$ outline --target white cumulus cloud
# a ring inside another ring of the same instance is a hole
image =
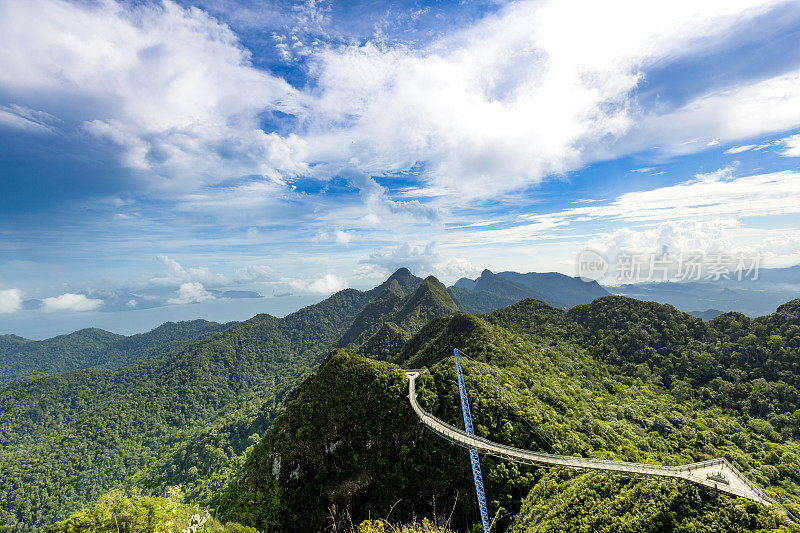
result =
[[[14,288],[10,289],[0,290],[0,313],[10,313],[18,311],[22,308],[22,291],[19,289]]]
[[[733,244],[733,234],[740,226],[739,220],[731,219],[716,219],[707,221],[670,221],[661,223],[655,227],[643,229],[620,228],[610,233],[593,238],[587,243],[587,247],[603,253],[610,260],[621,253],[652,255],[704,254],[709,255],[720,253],[732,254],[745,252]]]
[[[249,265],[236,269],[236,280],[243,283],[252,282],[268,281],[274,278],[274,274],[271,268],[265,265]]]
[[[347,282],[341,278],[332,273],[328,273],[324,275],[310,280],[298,280],[300,279],[287,280],[292,289],[297,291],[318,294],[331,294],[347,288]]]
[[[433,275],[444,277],[462,276],[476,272],[477,268],[464,258],[458,256],[442,253],[434,241],[424,245],[417,246],[406,243],[393,247],[377,249],[370,253],[369,257],[360,260],[361,274],[366,275],[377,274],[382,275],[394,272],[401,267],[405,267],[422,276]]]
[[[677,0],[666,2],[564,0],[512,2],[477,22],[419,48],[377,40],[345,45],[305,44],[292,41],[297,35],[278,36],[288,59],[305,56],[310,83],[297,89],[284,79],[253,66],[250,53],[231,29],[197,8],[184,8],[175,3],[71,2],[64,0],[0,1],[0,88],[20,110],[38,110],[63,120],[62,131],[89,133],[119,146],[123,163],[150,177],[153,186],[195,191],[186,207],[214,200],[202,186],[244,176],[266,176],[276,183],[302,175],[326,178],[349,170],[379,176],[421,168],[426,196],[448,195],[459,201],[497,196],[601,159],[659,144],[691,150],[800,124],[800,77],[796,72],[703,94],[679,109],[640,110],[635,96],[648,66],[702,51],[705,43],[783,3],[778,0]],[[262,118],[274,111],[298,118],[291,133],[268,133],[261,129]],[[392,209],[429,217],[438,216],[427,205],[384,200]],[[31,115],[5,109],[4,120],[35,129]],[[304,36],[322,18],[301,16]],[[223,194],[245,203],[254,199],[231,188]],[[297,13],[319,13],[312,1]]]
[[[63,0],[0,1],[0,85],[11,100],[28,107],[48,106],[45,111],[65,119],[68,126],[81,128],[89,134],[109,140],[120,147],[125,165],[170,179],[158,185],[185,186],[253,173],[268,174],[304,172],[302,139],[265,133],[258,126],[258,114],[273,110],[292,111],[296,92],[284,80],[252,67],[250,52],[242,47],[233,31],[196,8],[183,8],[169,0],[159,3],[134,5],[111,0],[99,2],[70,2]]]
[[[684,109],[647,114],[636,108],[634,96],[647,66],[661,59],[688,52],[703,37],[718,35],[736,23],[765,12],[777,2],[742,1],[602,2],[573,1],[515,2],[482,21],[421,51],[369,43],[322,50],[311,58],[320,94],[311,101],[309,117],[317,127],[311,130],[309,148],[319,160],[340,160],[372,173],[399,171],[422,161],[429,179],[425,194],[458,193],[459,200],[496,195],[537,182],[549,174],[563,172],[617,152],[634,151],[649,147],[651,129],[660,143],[681,143],[704,127],[702,148],[713,142],[800,122],[795,104],[796,80],[792,75],[729,93],[703,95]],[[338,131],[322,126],[327,124],[345,124]],[[742,108],[742,98],[754,99]],[[683,120],[675,121],[673,114],[678,112]]]
[[[210,269],[203,267],[194,267],[184,268],[179,262],[164,255],[158,255],[156,259],[159,264],[162,268],[162,275],[153,278],[151,281],[158,285],[178,285],[190,282],[198,282],[207,285],[214,286],[225,285],[228,281],[225,275],[212,273]]]
[[[347,231],[339,229],[334,230],[329,232],[328,231],[324,231],[318,234],[317,237],[318,240],[327,241],[331,241],[335,242],[339,244],[349,244],[355,237],[355,232],[351,231]]]
[[[43,300],[43,306],[46,311],[90,311],[98,308],[103,304],[102,300],[89,298],[85,294],[66,293],[56,297],[48,297]]]
[[[186,282],[181,285],[174,297],[168,300],[168,304],[183,304],[196,303],[212,299],[214,299],[214,296],[204,288],[202,284],[198,282]]]
[[[777,255],[800,255],[800,235],[796,234],[782,234],[764,239],[761,248],[762,251]]]
[[[333,230],[333,239],[338,243],[343,244],[347,244],[353,240],[355,233],[341,230]]]

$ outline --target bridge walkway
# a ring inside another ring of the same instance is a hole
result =
[[[518,462],[542,466],[566,468],[582,471],[594,471],[634,477],[652,477],[670,479],[691,483],[707,489],[745,498],[767,506],[776,505],[785,512],[790,521],[797,522],[796,518],[778,502],[759,489],[724,458],[715,459],[679,466],[666,466],[548,454],[502,445],[477,436],[471,436],[462,430],[450,425],[428,413],[418,404],[416,394],[416,378],[425,370],[407,370],[406,374],[409,382],[409,397],[412,408],[425,426],[441,436],[455,443],[468,448],[474,448],[480,453]]]

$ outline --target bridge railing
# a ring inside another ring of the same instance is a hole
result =
[[[567,456],[526,450],[494,442],[479,436],[472,436],[432,415],[421,407],[413,397],[413,406],[426,426],[459,444],[468,447],[473,447],[484,453],[525,460],[536,464],[564,466],[574,468],[644,474],[685,480],[689,470],[716,464],[724,464],[734,472],[749,488],[754,489],[752,493],[728,486],[722,487],[713,481],[694,477],[691,481],[705,486],[710,489],[719,490],[755,501],[763,500],[771,503],[775,501],[751,483],[723,458],[679,466],[668,466],[643,463],[634,463],[574,456]]]
[[[755,485],[732,464],[727,459],[723,457],[676,467],[678,470],[685,471],[719,464],[723,465],[730,471],[745,485],[762,500],[783,510],[792,521],[797,523],[798,519],[784,506],[779,502],[767,494],[761,489]],[[738,489],[730,489],[728,492],[736,491]]]
[[[667,472],[676,473],[676,467],[641,463],[632,463],[575,456],[568,456],[531,451],[494,442],[480,436],[469,436],[464,431],[449,424],[435,417],[425,410],[415,401],[416,406],[424,418],[428,419],[433,423],[425,425],[433,429],[437,426],[442,426],[450,432],[474,443],[476,448],[488,450],[502,450],[511,455],[536,458],[545,463],[551,464],[557,461],[588,463],[632,469],[637,468],[659,470]]]
[[[769,505],[773,505],[785,511],[789,520],[798,523],[798,519],[780,503],[766,494],[742,474],[726,458],[717,458],[700,462],[677,466],[668,466],[643,463],[633,463],[610,460],[551,454],[522,449],[494,442],[480,436],[472,435],[435,417],[419,405],[416,396],[414,379],[410,377],[409,396],[413,408],[424,425],[459,445],[474,448],[483,453],[500,457],[520,460],[542,465],[553,465],[571,468],[622,472],[670,478],[703,486],[710,490],[719,491]],[[691,475],[689,471],[719,464],[728,469],[751,491],[742,490],[710,480]]]

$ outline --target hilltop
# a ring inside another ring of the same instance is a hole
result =
[[[97,328],[86,329],[40,341],[29,340],[15,335],[0,335],[0,385],[31,374],[51,374],[95,367],[110,368],[119,368],[151,358],[158,357],[169,350],[177,350],[196,339],[231,327],[234,323],[221,324],[204,320],[168,322],[148,332],[130,336],[119,335]]]
[[[448,290],[462,310],[473,313],[488,312],[508,306],[526,298],[537,299],[557,308],[566,309],[576,305],[588,303],[597,298],[610,295],[607,290],[594,281],[585,282],[578,278],[554,272],[521,274],[516,272],[506,271],[495,274],[488,269],[483,271],[480,277],[475,279],[461,278]]]
[[[385,323],[395,323],[400,335],[410,335],[430,318],[459,311],[438,279],[421,279],[402,268],[369,292],[347,289],[280,319],[263,313],[241,323],[218,325],[203,322],[168,324],[140,336],[124,337],[97,330],[86,330],[40,342],[11,337],[4,340],[10,358],[25,350],[44,361],[66,361],[74,370],[47,376],[29,375],[0,388],[0,527],[12,526],[21,531],[33,531],[84,506],[118,484],[159,491],[176,484],[183,485],[189,498],[205,505],[215,505],[222,490],[249,446],[267,429],[287,393],[316,367],[328,351],[352,334],[359,339],[371,334]],[[30,355],[30,367],[40,364]]]
[[[369,292],[348,289],[281,319],[265,314],[189,340],[162,343],[163,350],[141,338],[146,356],[119,368],[99,366],[46,376],[25,376],[0,389],[0,526],[33,532],[88,505],[113,487],[134,485],[157,496],[180,483],[188,501],[216,509],[221,519],[270,530],[322,530],[333,519],[359,521],[391,514],[393,522],[452,513],[452,528],[465,531],[476,520],[469,468],[462,450],[421,428],[408,406],[404,368],[425,366],[431,371],[418,380],[420,402],[440,419],[461,425],[451,348],[467,353],[465,371],[477,432],[502,443],[545,452],[672,464],[725,455],[747,476],[791,506],[800,502],[800,467],[797,332],[800,325],[800,301],[788,302],[771,315],[754,320],[732,312],[705,322],[669,306],[609,295],[565,310],[530,297],[495,311],[476,315],[464,312],[449,290],[433,277],[421,279],[403,268]],[[729,530],[745,527],[778,528],[775,516],[762,507],[744,509],[737,499],[696,493],[692,488],[643,482],[589,484],[585,477],[556,473],[485,458],[484,469],[491,510],[499,515],[498,530],[524,531],[528,519],[568,529],[591,520],[601,529],[621,517],[647,527],[700,528],[723,522]],[[584,494],[584,487],[593,487],[573,514],[558,522],[547,509],[564,509],[571,494]],[[607,503],[597,493],[617,502],[625,493],[641,496],[623,512],[609,515]],[[98,333],[77,332],[110,344],[132,341]],[[4,336],[2,345],[17,350],[33,341]],[[662,501],[676,502],[677,508],[663,508]]]
[[[452,356],[454,345],[468,354],[465,370],[477,432],[498,442],[543,452],[675,465],[725,455],[749,477],[797,510],[800,503],[798,430],[788,422],[800,405],[796,392],[796,358],[785,358],[800,317],[800,303],[792,302],[755,324],[732,320],[707,323],[667,306],[620,297],[605,297],[566,312],[530,299],[482,316],[460,314],[434,319],[405,343],[401,351],[387,363],[340,351],[329,355],[317,374],[308,378],[247,459],[236,482],[227,489],[219,510],[223,517],[268,530],[320,530],[334,522],[389,515],[401,522],[445,512],[459,531],[478,521],[468,465],[462,449],[422,429],[406,407],[404,367],[428,366],[430,372],[419,378],[419,397],[425,408],[449,423],[461,425]],[[544,471],[487,457],[482,460],[490,512],[501,517],[497,527],[511,531],[676,530],[789,530],[780,517],[763,506],[681,485],[648,481],[622,481],[596,476]],[[752,336],[750,347],[763,355],[755,357],[738,352],[736,340]],[[682,360],[708,361],[709,354],[718,367],[675,364]],[[358,353],[382,359],[383,353],[370,353],[366,343]]]

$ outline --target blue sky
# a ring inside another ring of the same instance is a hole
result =
[[[606,254],[625,249],[759,253],[768,267],[800,264],[800,5],[791,1],[462,1],[458,2],[216,1],[130,1],[0,0],[0,332],[40,337],[92,325],[128,333],[154,326],[168,318],[241,319],[261,311],[282,314],[344,287],[371,288],[400,265],[450,282],[489,269],[574,273],[574,256],[587,245]]]

